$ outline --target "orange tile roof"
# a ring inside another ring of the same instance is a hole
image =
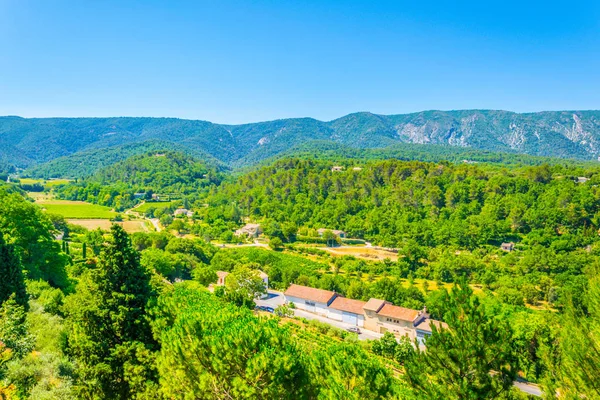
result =
[[[284,292],[285,296],[290,296],[304,299],[322,303],[327,303],[336,295],[335,292],[319,289],[312,288],[299,285],[293,284]]]
[[[383,305],[387,303],[385,300],[376,299],[374,298],[370,298],[368,302],[364,305],[364,309],[371,311],[378,312],[383,306]]]
[[[402,320],[412,322],[417,317],[419,312],[416,310],[414,310],[389,304],[385,304],[378,313],[379,315],[383,316]]]
[[[219,278],[224,278],[229,275],[229,272],[221,271],[217,271],[216,273]]]
[[[348,312],[356,314],[363,314],[363,308],[366,303],[362,301],[358,300],[349,299],[341,297],[336,297],[334,301],[330,305],[329,307],[334,309]]]

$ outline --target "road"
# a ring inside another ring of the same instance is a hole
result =
[[[309,320],[316,320],[344,330],[355,326],[343,322],[334,320],[315,314],[302,310],[294,309],[294,315]],[[275,308],[283,304],[284,304],[284,297],[282,292],[271,290],[268,291],[269,296],[267,299],[255,300],[256,304],[259,306],[263,306]],[[372,332],[361,328],[361,334],[357,335],[360,340],[375,340],[380,338],[384,335],[378,333]]]

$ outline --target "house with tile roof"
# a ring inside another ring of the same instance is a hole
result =
[[[338,295],[335,292],[298,285],[292,284],[284,293],[286,303],[293,303],[299,309],[325,316],[328,316],[329,312],[329,308],[328,308]]]
[[[417,339],[423,345],[427,337],[432,334],[432,325],[441,328],[449,327],[442,322],[431,319],[426,308],[420,311],[394,305],[387,301],[373,298],[366,302],[342,297],[335,292],[292,284],[284,294],[286,303],[293,302],[296,308],[321,315],[333,320],[339,321],[352,326],[357,326],[381,334],[388,332],[392,333],[395,337],[407,336],[412,340]]]

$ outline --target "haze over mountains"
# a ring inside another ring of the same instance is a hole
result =
[[[359,148],[379,148],[401,143],[435,144],[503,152],[515,152],[533,155],[595,160],[600,154],[600,111],[558,111],[520,114],[506,111],[484,110],[462,110],[458,111],[427,111],[409,114],[384,116],[365,112],[351,114],[329,122],[325,122],[309,118],[297,118],[238,125],[215,124],[207,121],[160,118],[117,117],[113,118],[42,118],[0,117],[0,160],[4,165],[25,168],[46,163],[61,157],[70,157],[81,165],[89,157],[106,158],[108,164],[152,148],[166,148],[176,150],[184,150],[193,155],[211,158],[228,165],[246,165],[268,158],[310,141],[328,141]]]

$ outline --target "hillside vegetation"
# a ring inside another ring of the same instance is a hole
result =
[[[182,145],[192,154],[201,157],[208,155],[226,164],[256,162],[278,154],[306,141],[317,140],[331,141],[358,148],[374,148],[385,147],[398,143],[439,144],[499,152],[516,152],[534,155],[586,159],[598,159],[600,146],[600,111],[568,111],[521,114],[503,111],[483,110],[466,110],[462,111],[428,111],[411,114],[386,116],[367,113],[355,113],[326,123],[310,118],[288,119],[240,125],[219,125],[204,121],[183,120],[171,118],[57,118],[27,119],[16,117],[0,117],[0,158],[5,164],[23,168],[40,164],[62,157],[107,148],[117,149],[125,145],[153,143],[159,141],[171,143],[174,150],[180,150]],[[45,168],[38,173],[48,173]]]
[[[78,182],[58,188],[57,193],[62,199],[86,201],[116,208],[118,210],[131,207],[138,201],[142,199],[152,200],[152,194],[160,194],[164,197],[173,197],[180,198],[186,195],[196,195],[211,186],[220,183],[222,175],[216,168],[210,167],[194,158],[181,153],[166,151],[160,151],[134,156],[102,169],[95,174]]]

